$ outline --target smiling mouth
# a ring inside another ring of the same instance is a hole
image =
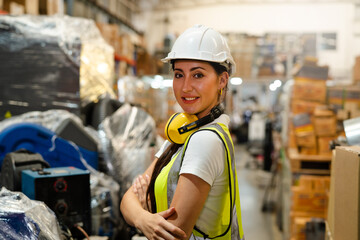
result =
[[[191,101],[197,99],[196,97],[193,97],[189,98],[182,98],[187,101]]]
[[[182,97],[183,102],[187,104],[190,104],[195,102],[200,98],[198,97]]]

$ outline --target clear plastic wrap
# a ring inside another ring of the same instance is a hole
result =
[[[144,172],[151,163],[153,159],[153,150],[152,146],[156,144],[156,131],[154,119],[146,112],[140,108],[132,106],[128,104],[125,104],[113,114],[105,119],[99,126],[99,134],[104,154],[104,160],[106,163],[109,175],[113,176],[119,183],[121,187],[120,191],[121,197],[131,185],[135,177]]]
[[[85,131],[91,135],[96,142],[100,145],[100,140],[96,131],[92,128],[83,126],[82,122],[80,118],[74,114],[69,112],[65,110],[59,110],[53,109],[55,110],[42,111],[44,112],[38,111],[33,111],[29,112],[6,119],[0,122],[0,132],[7,127],[14,124],[19,123],[27,122],[34,123],[41,125],[52,131],[56,131],[63,121],[70,118],[80,126],[84,127]]]
[[[21,192],[12,192],[3,187],[0,191],[0,239],[12,240],[16,240],[20,239],[25,240],[41,239],[46,240],[61,240],[61,233],[58,222],[55,215],[43,202],[31,200]]]
[[[79,97],[82,105],[97,99],[101,95],[105,93],[116,96],[112,88],[114,79],[114,48],[106,43],[94,21],[89,19],[66,16],[33,16],[29,15],[17,16],[10,16],[2,15],[0,19],[0,51],[4,55],[10,53],[12,57],[10,61],[6,62],[6,58],[0,58],[4,68],[0,67],[5,73],[8,64],[17,71],[16,75],[8,73],[2,75],[2,85],[4,92],[0,98],[6,107],[8,101],[17,101],[8,105],[14,112],[23,107],[29,111],[56,108],[64,108],[76,111],[79,107]],[[12,89],[11,95],[5,93],[5,89]],[[38,97],[41,101],[35,101]],[[13,97],[18,93],[18,97]],[[15,109],[14,104],[17,104]]]
[[[135,105],[140,106],[148,112],[154,119],[157,123],[162,121],[166,121],[170,114],[170,117],[175,110],[173,108],[176,101],[172,92],[172,88],[166,87],[164,85],[164,81],[167,84],[171,84],[171,80],[165,76],[156,75],[154,76],[150,76],[146,75],[141,77],[127,76],[123,77],[118,80],[118,90],[119,100],[123,102],[127,102]]]
[[[87,164],[84,164],[91,173],[90,176],[91,198],[92,220],[92,230],[94,235],[99,235],[103,234],[111,237],[117,229],[121,229],[124,226],[120,219],[119,210],[119,194],[120,186],[112,177],[97,171]],[[65,110],[50,110],[42,112],[38,111],[30,112],[7,119],[0,122],[0,135],[2,130],[13,124],[25,122],[35,123],[43,126],[54,132],[65,120],[70,118],[85,129],[93,138],[97,143],[99,149],[101,149],[99,136],[98,132],[91,127],[87,127],[83,126],[80,118],[73,114]]]
[[[110,177],[102,173],[91,174],[90,182],[91,192],[91,204],[92,226],[92,235],[109,236],[114,236],[117,230],[123,228],[123,222],[120,221],[119,208],[119,192],[120,188],[119,184]]]

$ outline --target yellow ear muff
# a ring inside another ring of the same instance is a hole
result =
[[[189,135],[194,132],[197,128],[192,129],[194,130],[184,132],[180,134],[179,129],[180,128],[198,120],[197,116],[186,113],[174,113],[170,118],[167,123],[165,127],[165,135],[168,140],[173,143],[182,144],[183,144]]]

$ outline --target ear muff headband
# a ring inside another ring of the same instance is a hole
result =
[[[181,113],[176,113],[172,115],[168,121],[165,128],[165,134],[167,138],[170,142],[175,143],[173,139],[171,137],[169,133],[169,129],[171,125],[171,123],[175,117],[179,115]]]
[[[179,134],[183,134],[185,133],[193,130],[200,127],[213,121],[217,118],[224,112],[223,108],[218,105],[211,109],[210,114],[196,121],[182,127],[178,128]]]
[[[191,115],[186,113],[177,113],[173,114],[171,118],[169,119],[165,128],[165,135],[169,141],[175,143],[179,144],[183,144],[188,136],[197,129],[202,126],[211,122],[215,119],[219,117],[224,111],[222,107],[218,105],[212,109],[211,108],[210,114],[198,120],[195,115]]]

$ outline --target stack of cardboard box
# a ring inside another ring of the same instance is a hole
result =
[[[21,15],[25,14],[36,15],[52,15],[57,13],[61,13],[59,11],[64,8],[63,7],[58,5],[63,5],[63,1],[51,0],[3,0],[1,1],[0,2],[0,9],[1,9],[7,12],[12,15]]]
[[[346,120],[346,119],[360,117],[360,86],[352,85],[348,86],[336,86],[328,88],[328,103],[332,108],[336,109],[337,120],[341,121]]]
[[[295,134],[295,135],[297,150],[302,154],[312,155],[317,153],[316,142],[315,130],[313,125],[311,121],[311,115],[307,113],[300,113],[302,114],[297,114],[292,118],[293,127]]]
[[[146,51],[142,48],[139,48],[144,50],[140,52],[139,59],[141,62],[137,63],[135,58],[136,52],[135,44],[141,45],[141,39],[136,35],[132,35],[128,33],[122,32],[119,31],[119,26],[116,24],[98,23],[96,24],[101,34],[106,42],[114,48],[115,56],[116,61],[117,59],[116,72],[116,76],[120,77],[128,75],[135,75],[135,66],[139,65],[141,75],[149,74],[153,74],[154,70],[153,71],[154,67],[147,67],[150,66],[155,66],[152,59],[150,55],[146,55]]]
[[[290,216],[291,218],[291,239],[301,240],[305,240],[306,224],[314,218],[319,218],[324,219],[326,218],[328,202],[328,194],[330,187],[330,177],[326,176],[321,176],[301,175],[299,179],[298,185],[292,187],[292,203]]]
[[[317,138],[317,150],[318,154],[323,155],[331,155],[331,151],[329,145],[330,141],[331,141],[337,138],[337,120],[334,111],[326,107],[317,107],[314,112],[314,116],[313,120],[316,138]]]
[[[235,75],[244,79],[251,79],[253,76],[253,70],[254,58],[256,51],[258,37],[244,35],[242,34],[228,34],[227,37],[230,49],[232,50],[232,55],[236,64],[236,71]]]
[[[327,161],[329,166],[327,174],[331,176],[331,192],[329,184],[330,177],[322,177],[311,175],[301,175],[299,184],[292,187],[291,231],[293,239],[305,239],[306,224],[313,218],[328,218],[327,227],[327,237],[332,236],[336,239],[359,239],[359,191],[359,148],[347,147],[337,148],[335,152],[330,150],[329,143],[340,135],[344,135],[342,121],[360,116],[360,87],[355,84],[360,82],[360,56],[355,61],[353,78],[355,85],[327,87],[326,83],[327,77],[327,69],[308,62],[300,70],[295,78],[292,97],[289,135],[288,154],[293,172],[302,174],[309,173],[308,169],[301,168],[311,160],[318,169],[313,169],[310,174],[326,174],[320,168],[320,163]],[[354,186],[348,189],[348,185]]]
[[[296,74],[294,78],[294,83],[292,92],[289,137],[288,154],[293,173],[308,174],[330,174],[331,153],[329,142],[337,137],[337,121],[335,112],[327,105],[327,91],[328,67],[322,67],[317,65],[316,61],[312,60],[306,61]],[[325,219],[326,213],[330,180],[330,176],[304,175],[300,175],[298,184],[294,185],[291,190],[292,194],[292,204],[290,216],[291,220],[290,224],[291,228],[291,239],[305,239],[306,225],[314,218]]]
[[[321,111],[320,109],[326,108],[326,97],[327,92],[326,81],[328,77],[328,68],[318,66],[313,62],[306,62],[298,72],[295,77],[295,81],[293,87],[291,106],[292,118],[292,124],[289,132],[290,138],[294,138],[290,147],[295,148],[302,154],[309,155],[315,155],[319,153],[329,152],[325,151],[322,137],[329,136],[330,132],[328,131],[329,123],[331,123],[331,136],[335,135],[334,130],[336,133],[336,120],[334,121],[334,114],[331,114],[330,111]],[[321,149],[318,149],[318,143],[321,143]]]

